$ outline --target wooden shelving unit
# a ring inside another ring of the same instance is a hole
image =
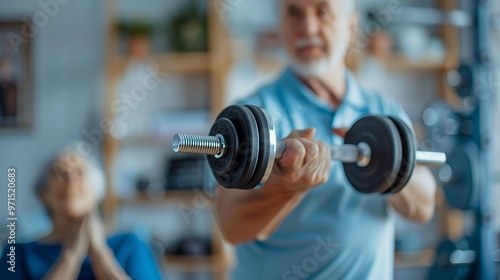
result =
[[[403,55],[396,53],[390,57],[381,61],[383,66],[390,70],[397,71],[429,71],[442,70],[448,68],[446,61],[440,61],[429,59],[422,60],[418,61],[414,61],[410,60]]]
[[[204,53],[153,53],[148,57],[139,61],[134,60],[119,52],[119,36],[117,28],[118,17],[117,12],[117,0],[106,1],[107,5],[106,63],[105,61],[106,74],[105,117],[111,120],[115,117],[111,106],[117,95],[117,85],[118,81],[132,63],[141,62],[149,62],[156,67],[158,73],[186,75],[201,73],[205,73],[209,79],[210,104],[208,104],[211,116],[215,116],[225,107],[225,85],[232,59],[231,48],[224,24],[218,16],[215,10],[217,6],[214,2],[222,0],[211,0],[207,3],[208,15],[208,45],[209,51]],[[143,193],[138,193],[134,198],[120,199],[116,193],[113,173],[116,157],[120,149],[129,146],[163,146],[167,149],[163,138],[155,138],[151,136],[143,136],[123,141],[113,138],[111,134],[105,133],[103,144],[103,156],[107,181],[107,193],[102,206],[105,220],[108,228],[113,228],[117,212],[120,207],[142,206],[151,207],[180,204],[193,205],[195,199],[204,194],[200,191],[167,191],[160,197],[151,197]],[[215,279],[226,279],[227,272],[233,264],[233,257],[224,247],[220,232],[215,221],[212,221],[212,245],[213,255],[208,257],[189,257],[165,256],[165,263],[166,269],[186,271],[205,271],[213,273]],[[203,199],[212,199],[205,195]]]
[[[209,256],[190,257],[171,255],[167,255],[165,258],[166,265],[168,270],[175,271],[203,271],[215,273],[223,273],[229,269],[228,261],[220,258],[216,258]]]
[[[445,61],[440,61],[429,59],[417,61],[413,61],[405,57],[403,54],[395,53],[389,57],[384,59],[379,60],[382,66],[389,70],[394,71],[407,71],[411,72],[426,71],[444,71],[448,69],[453,69],[453,65],[451,62],[444,60]],[[256,65],[258,69],[263,71],[270,72],[276,72],[282,69],[286,65],[283,61],[277,58],[269,57],[268,56],[256,55],[253,59],[254,64]],[[361,62],[363,59],[361,57]]]
[[[144,193],[138,193],[135,197],[129,198],[124,198],[120,199],[120,204],[123,206],[147,206],[170,205],[178,205],[180,204],[190,206],[196,205],[197,200],[202,200],[205,205],[205,202],[209,208],[212,204],[212,196],[206,193],[202,190],[192,190],[176,191],[170,190],[160,193],[154,193],[150,194]]]
[[[212,274],[215,279],[226,279],[228,271],[232,268],[234,261],[233,256],[225,251],[222,239],[219,230],[215,227],[212,243],[214,253],[209,256],[195,256],[165,255],[164,260],[164,267],[167,271],[188,272],[204,272]],[[188,190],[184,191],[169,191],[159,194],[153,194],[139,193],[135,196],[131,198],[123,198],[119,200],[120,207],[147,207],[168,206],[199,207],[200,203],[207,206],[205,208],[209,211],[212,209],[213,197],[202,190]],[[212,222],[213,226],[216,227],[215,221]]]
[[[446,76],[449,71],[457,68],[460,62],[459,37],[459,32],[458,28],[448,25],[440,26],[440,36],[444,43],[446,50],[445,58],[442,62],[428,61],[422,61],[417,63],[411,62],[397,55],[383,63],[387,68],[393,70],[416,71],[432,71],[438,78],[438,86],[437,90],[440,94],[436,97],[443,99],[451,104],[458,104],[458,97],[454,90],[446,84]],[[436,196],[436,213],[438,213],[439,235],[444,238],[457,239],[463,235],[463,216],[460,211],[449,209],[446,203],[444,194],[442,189],[438,188]],[[429,267],[433,265],[435,257],[435,250],[421,250],[412,253],[412,257],[408,257],[404,254],[399,252],[395,252],[395,268],[412,267]],[[458,7],[458,0],[437,0],[437,8],[444,10],[452,10]]]
[[[151,61],[154,65],[158,67],[157,71],[162,72],[188,73],[193,72],[207,72],[212,70],[212,66],[210,62],[210,57],[209,53],[164,53],[160,54],[152,54],[151,56],[143,61]],[[118,73],[124,72],[133,60],[130,59],[125,56],[114,56],[111,61],[113,72]]]

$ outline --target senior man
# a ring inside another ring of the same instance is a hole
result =
[[[361,87],[351,73],[346,69],[345,60],[347,46],[352,43],[357,27],[358,18],[353,0],[281,0],[281,30],[289,59],[289,66],[276,81],[262,88],[240,103],[257,105],[266,109],[276,122],[278,138],[285,138],[286,148],[284,155],[274,166],[271,176],[261,188],[249,191],[221,189],[216,200],[216,211],[221,229],[226,239],[236,245],[238,262],[233,279],[391,279],[393,275],[393,262],[395,215],[394,210],[410,220],[425,223],[433,217],[436,182],[427,167],[417,166],[407,186],[397,195],[362,194],[355,191],[346,180],[341,163],[331,161],[327,146],[342,144],[342,132],[362,116],[368,114],[391,115],[402,119],[411,126],[410,119],[399,105],[385,97],[368,92]]]

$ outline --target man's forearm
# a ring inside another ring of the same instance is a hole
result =
[[[222,232],[226,240],[234,244],[238,244],[255,240],[263,240],[273,233],[279,225],[300,202],[305,193],[299,193],[282,191],[277,183],[273,183],[271,179],[266,184],[260,188],[255,190],[229,190],[220,188],[219,193],[216,199],[216,205],[215,209]]]
[[[436,182],[433,175],[427,167],[423,166],[417,165],[407,186],[399,193],[388,198],[388,201],[396,211],[405,217],[411,220],[422,223],[426,223],[433,217],[435,206]]]
[[[326,182],[331,170],[331,161],[326,144],[313,139],[315,132],[314,127],[303,130],[294,130],[285,140],[286,149],[282,156],[276,163],[268,180],[261,188],[254,190],[228,190],[221,188],[215,202],[215,209],[221,230],[226,240],[234,244],[251,241],[256,239],[263,240],[268,237],[300,202],[305,194],[311,189]]]

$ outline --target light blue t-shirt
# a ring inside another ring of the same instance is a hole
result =
[[[255,241],[237,246],[237,266],[232,278],[237,280],[254,279],[286,279],[290,280],[309,279],[367,279],[380,280],[393,278],[394,229],[395,216],[385,197],[378,194],[361,194],[351,187],[344,174],[342,164],[334,161],[331,166],[331,175],[326,183],[311,190],[271,236],[266,241]],[[273,83],[260,89],[255,94],[237,103],[255,105],[265,108],[273,118],[276,127],[278,139],[286,138],[294,129],[316,128],[316,138],[330,145],[342,145],[343,139],[331,132],[332,128],[348,128],[364,114],[380,114],[396,116],[411,125],[409,117],[400,106],[388,98],[368,92],[361,88],[351,73],[346,72],[347,89],[345,97],[340,106],[336,108],[322,100],[300,81],[290,69],[286,69],[282,75]]]

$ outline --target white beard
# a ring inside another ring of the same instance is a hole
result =
[[[300,61],[289,54],[288,55],[289,64],[292,69],[298,74],[306,78],[309,77],[313,77],[317,78],[325,76],[330,71],[331,71],[340,65],[344,61],[348,46],[347,39],[339,45],[328,57],[313,61],[307,62]],[[298,42],[297,45],[305,44],[303,42]],[[313,41],[322,39],[317,38],[313,38]],[[321,44],[315,43],[319,45],[324,45],[324,43]]]

